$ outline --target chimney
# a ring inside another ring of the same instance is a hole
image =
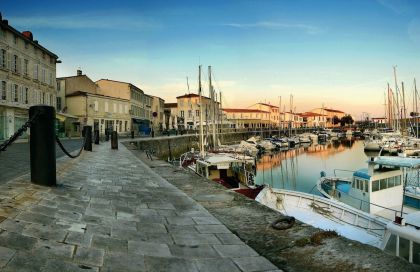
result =
[[[22,35],[31,41],[33,41],[33,34],[29,31],[25,31],[21,33],[23,34]]]
[[[81,76],[82,74],[82,70],[78,69],[77,70],[77,76]]]

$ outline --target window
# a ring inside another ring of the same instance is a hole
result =
[[[57,97],[56,100],[56,104],[57,106],[56,107],[58,111],[61,111],[62,110],[61,97]]]
[[[128,131],[128,123],[129,122],[125,121],[125,131]]]
[[[18,57],[17,55],[13,55],[12,62],[12,71],[16,73],[18,73]]]
[[[116,113],[117,113],[117,104],[115,103],[113,103],[113,112]]]
[[[196,110],[196,116],[199,117],[200,115],[200,111],[198,110]]]
[[[42,92],[42,97],[41,95],[42,98],[41,103],[44,104],[45,104],[45,93]]]
[[[34,76],[33,76],[35,80],[36,80],[40,79],[38,78],[38,74],[39,64],[34,64],[34,69],[33,73],[34,71]]]
[[[180,116],[183,117],[184,117],[184,111],[180,111]]]
[[[50,71],[49,76],[49,85],[52,86],[53,84],[53,75]]]
[[[376,181],[372,181],[372,192],[380,191],[379,190],[379,181],[375,180]]]
[[[6,50],[5,49],[1,49],[0,56],[0,67],[2,68],[6,68],[7,54]]]
[[[41,68],[41,82],[46,83],[46,72],[45,68]]]
[[[103,111],[108,112],[109,108],[108,110],[108,102],[105,102],[104,108],[106,109]]]
[[[383,190],[388,188],[387,185],[387,179],[381,179],[380,182],[380,190]]]
[[[192,118],[192,111],[190,110],[188,110],[188,118]]]
[[[16,84],[14,84],[12,90],[12,97],[14,102],[18,102],[18,97],[19,93],[18,92],[18,85]]]
[[[14,44],[18,45],[17,44],[18,42],[18,38],[17,35],[14,35]]]
[[[94,101],[94,111],[97,112],[99,107],[98,102],[99,101]]]
[[[28,70],[29,62],[26,58],[24,61],[24,68],[23,66],[24,70],[23,72],[25,76],[28,76]]]
[[[7,87],[6,81],[1,81],[0,92],[0,99],[5,100],[6,100],[6,95],[7,91],[6,90],[6,85]]]

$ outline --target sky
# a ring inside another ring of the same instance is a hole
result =
[[[212,80],[216,90],[222,92],[222,106],[229,108],[243,108],[259,101],[278,105],[281,96],[282,108],[290,109],[290,95],[293,95],[293,111],[304,112],[322,106],[342,110],[353,115],[357,119],[367,114],[373,117],[384,116],[384,94],[388,83],[395,89],[393,66],[396,66],[398,84],[404,81],[407,100],[412,101],[413,79],[420,79],[420,0],[314,0],[192,1],[140,1],[86,0],[56,1],[0,0],[0,8],[3,18],[20,31],[30,30],[42,45],[58,55],[62,63],[57,65],[57,77],[75,75],[78,67],[94,81],[103,78],[131,82],[149,94],[162,97],[167,102],[176,102],[176,96],[191,92],[198,92],[198,65],[203,65],[203,92],[208,96],[208,65],[212,66]]]

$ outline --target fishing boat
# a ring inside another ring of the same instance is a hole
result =
[[[391,157],[387,156],[380,156],[375,158],[371,157],[368,161],[368,168],[353,171],[351,178],[332,176],[334,177],[326,177],[324,172],[321,172],[321,176],[317,183],[317,187],[320,193],[327,198],[333,198],[365,212],[381,216],[390,219],[394,219],[397,213],[403,213],[404,193],[404,186],[406,183],[407,171],[411,169],[418,169],[420,166],[420,159],[414,158]],[[414,210],[407,207],[406,210],[411,212]]]
[[[380,248],[385,234],[386,225],[388,221],[378,216],[372,215],[342,203],[338,201],[311,194],[300,192],[281,189],[275,189],[270,187],[266,187],[256,196],[256,201],[285,215],[292,216],[302,222],[324,230],[334,230],[339,234],[350,239],[354,240]]]

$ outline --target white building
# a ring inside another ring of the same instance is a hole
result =
[[[38,104],[44,104],[56,107],[56,63],[59,63],[58,56],[42,46],[33,37],[32,33],[28,31],[20,32],[9,25],[8,21],[3,19],[0,13],[0,141],[9,137],[28,120],[28,110],[30,106]]]

